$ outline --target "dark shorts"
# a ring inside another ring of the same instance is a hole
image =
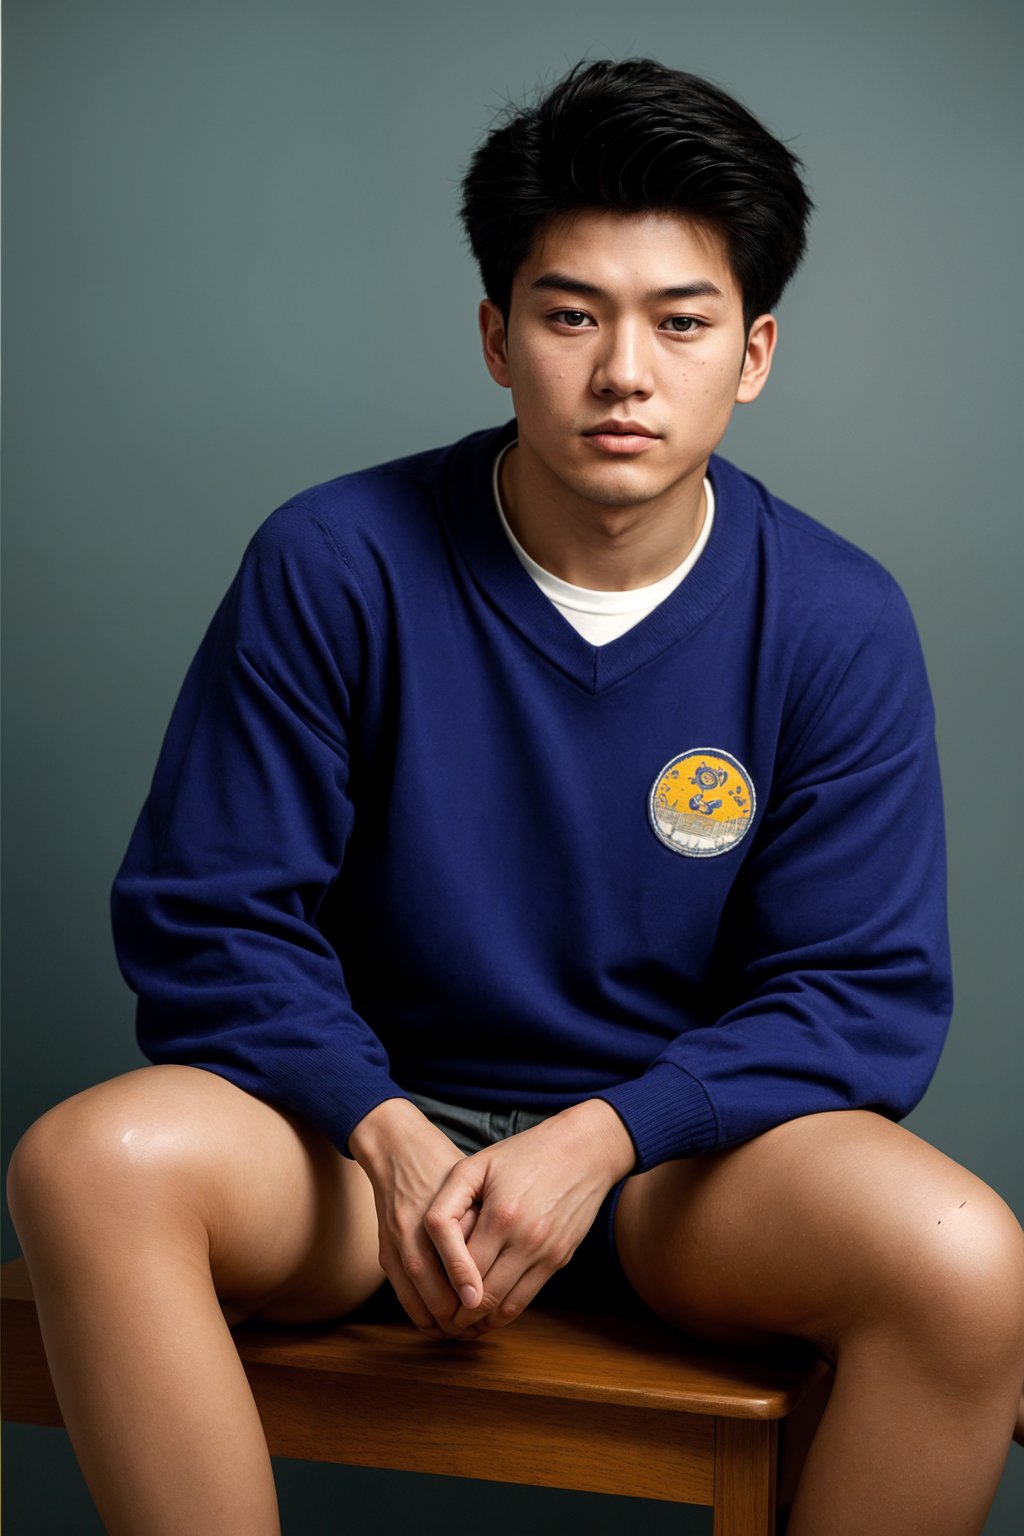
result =
[[[615,1211],[625,1180],[620,1181],[607,1194],[590,1229],[565,1268],[550,1276],[539,1296],[547,1305],[590,1310],[642,1312],[646,1310],[625,1276],[618,1259],[614,1236]],[[542,1122],[547,1115],[520,1109],[497,1112],[455,1105],[410,1092],[409,1097],[467,1156]]]

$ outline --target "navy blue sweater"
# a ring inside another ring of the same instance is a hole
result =
[[[870,1105],[899,1118],[921,1097],[937,1062],[950,1010],[942,814],[927,677],[904,596],[878,564],[717,457],[709,465],[718,511],[707,549],[682,586],[631,631],[601,648],[582,640],[526,575],[500,527],[490,488],[492,461],[515,424],[311,489],[280,508],[256,533],[188,674],[112,898],[118,960],[138,999],[139,1042],[152,1061],[192,1063],[299,1113],[344,1149],[353,1126],[377,1103],[411,1089],[476,1107],[514,1104],[544,1111],[600,1096],[618,1111],[637,1145],[637,1168],[735,1143],[803,1113]]]

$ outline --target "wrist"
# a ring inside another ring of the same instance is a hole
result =
[[[597,1160],[605,1169],[611,1186],[634,1171],[637,1156],[635,1145],[625,1124],[614,1108],[603,1099],[588,1099],[561,1112],[580,1135],[594,1151]]]
[[[348,1150],[351,1156],[366,1172],[405,1140],[412,1126],[426,1118],[410,1099],[395,1097],[380,1102],[357,1122],[348,1139]]]

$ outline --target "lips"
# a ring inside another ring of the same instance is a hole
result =
[[[630,420],[611,419],[583,432],[585,436],[628,436],[653,438],[658,435],[640,423]]]
[[[657,435],[640,423],[629,420],[612,419],[584,432],[583,438],[598,451],[618,455],[633,455],[649,451],[658,440]]]

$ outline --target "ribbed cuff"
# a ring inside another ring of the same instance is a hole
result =
[[[667,1063],[659,1063],[641,1077],[589,1095],[607,1101],[617,1112],[629,1131],[637,1150],[637,1162],[634,1172],[641,1172],[671,1159],[708,1152],[716,1146],[718,1137],[716,1117],[703,1086],[684,1070]]]

